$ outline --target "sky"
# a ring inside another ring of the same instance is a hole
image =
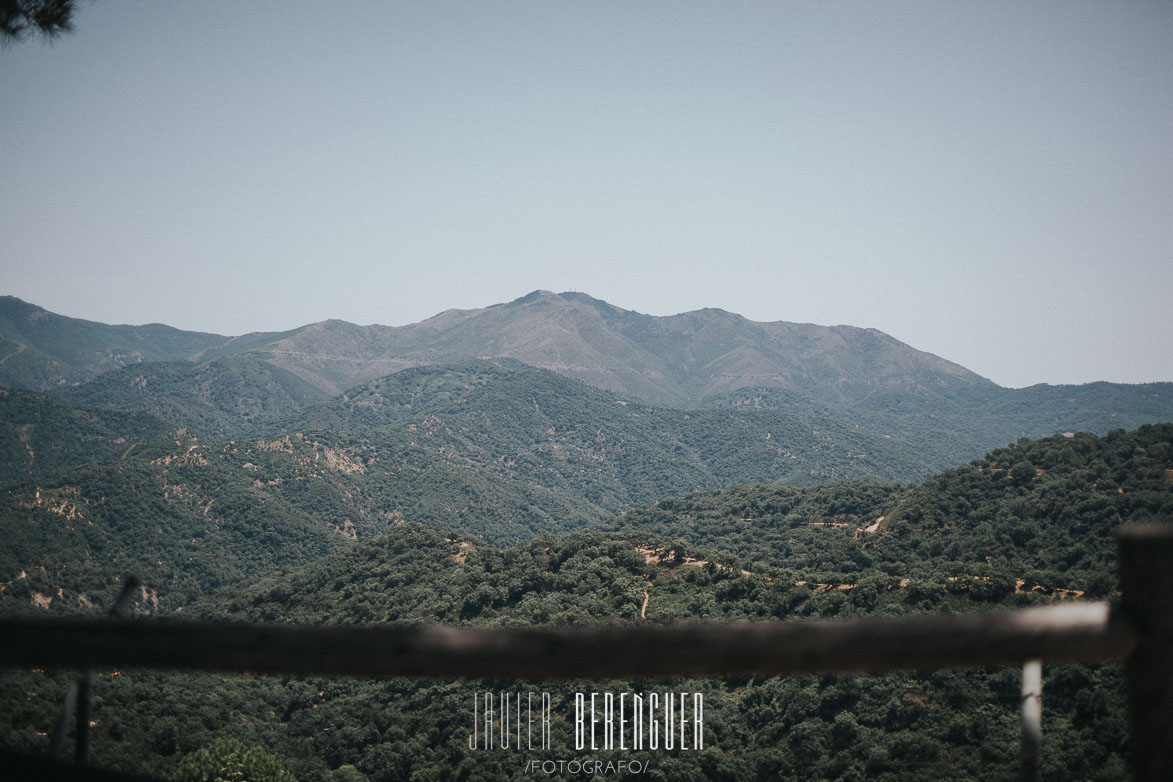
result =
[[[1049,383],[1173,381],[1173,2],[1154,1],[918,2],[234,2],[93,0],[79,5],[73,34],[51,41],[28,40],[0,48],[0,291],[72,317],[111,323],[158,323],[227,335],[283,330],[329,318],[394,326],[417,322],[449,308],[480,308],[540,289],[581,292],[653,316],[716,306],[752,319],[872,327],[1010,387]]]

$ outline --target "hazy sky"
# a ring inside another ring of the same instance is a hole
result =
[[[628,309],[662,316],[711,305],[752,318],[874,327],[1004,384],[1173,380],[1173,2],[548,2],[134,2],[94,0],[76,13],[76,32],[49,45],[29,40],[0,51],[0,290],[66,315],[116,323],[158,322],[222,334],[280,330],[328,318],[393,325],[415,322],[451,307],[475,309],[541,289],[582,291]]]

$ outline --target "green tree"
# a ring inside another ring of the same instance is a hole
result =
[[[1027,483],[1034,479],[1036,472],[1034,465],[1026,461],[1021,461],[1012,466],[1009,474],[1012,479],[1018,483]]]
[[[258,747],[250,747],[235,739],[221,739],[208,746],[186,755],[180,763],[173,778],[178,782],[296,782],[291,770],[285,760]]]
[[[345,764],[330,772],[329,778],[330,782],[368,782],[368,777],[357,770],[355,766],[349,764]]]

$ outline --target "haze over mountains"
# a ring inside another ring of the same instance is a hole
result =
[[[695,407],[712,398],[742,388],[779,388],[855,404],[894,390],[933,397],[994,390],[998,386],[955,364],[910,347],[874,329],[779,322],[760,323],[714,308],[665,317],[649,316],[621,309],[583,294],[537,291],[511,302],[474,310],[448,310],[422,322],[400,327],[360,326],[333,319],[281,333],[257,333],[229,338],[160,326],[111,326],[59,316],[8,296],[0,304],[0,337],[7,356],[0,365],[0,383],[44,390],[89,380],[105,371],[141,361],[207,361],[237,355],[258,355],[333,396],[354,385],[407,367],[485,357],[510,357],[660,406]]]
[[[332,319],[284,332],[255,333],[233,337],[177,330],[164,325],[112,326],[57,315],[12,297],[0,297],[0,386],[55,392],[78,404],[147,412],[203,437],[244,437],[333,399],[343,400],[347,390],[407,368],[504,356],[578,380],[631,401],[676,408],[769,408],[835,420],[871,433],[927,445],[929,463],[939,468],[970,458],[1022,436],[1038,436],[1070,430],[1099,432],[1173,419],[1173,383],[1126,385],[1109,383],[1005,389],[956,364],[914,348],[874,329],[779,322],[761,323],[715,308],[660,318],[621,309],[583,294],[536,291],[511,302],[473,310],[448,310],[422,322],[399,327],[356,325]]]

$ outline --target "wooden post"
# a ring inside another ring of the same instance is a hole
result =
[[[88,764],[89,756],[92,700],[93,670],[87,667],[68,691],[60,718],[50,745],[50,757],[59,758],[63,752],[69,724],[76,710],[77,724],[75,750],[75,765],[84,766]],[[126,577],[119,595],[109,611],[110,616],[120,619],[126,619],[136,590],[141,587],[142,581],[134,575]]]
[[[84,766],[88,764],[90,743],[90,728],[92,703],[93,670],[87,669],[78,677],[78,696],[77,703],[75,748],[74,761],[79,766]]]
[[[65,745],[68,737],[69,727],[75,713],[79,687],[75,680],[71,685],[65,696],[63,708],[50,743],[50,757],[59,760],[63,757]]]
[[[1136,646],[1125,662],[1131,743],[1136,782],[1165,782],[1173,778],[1173,523],[1123,528],[1118,534],[1119,560],[1124,607],[1137,627],[1139,636]]]
[[[1041,722],[1042,700],[1042,661],[1038,659],[1025,661],[1022,670],[1022,748],[1021,752],[1022,778],[1025,782],[1038,782],[1041,766],[1042,727]]]

